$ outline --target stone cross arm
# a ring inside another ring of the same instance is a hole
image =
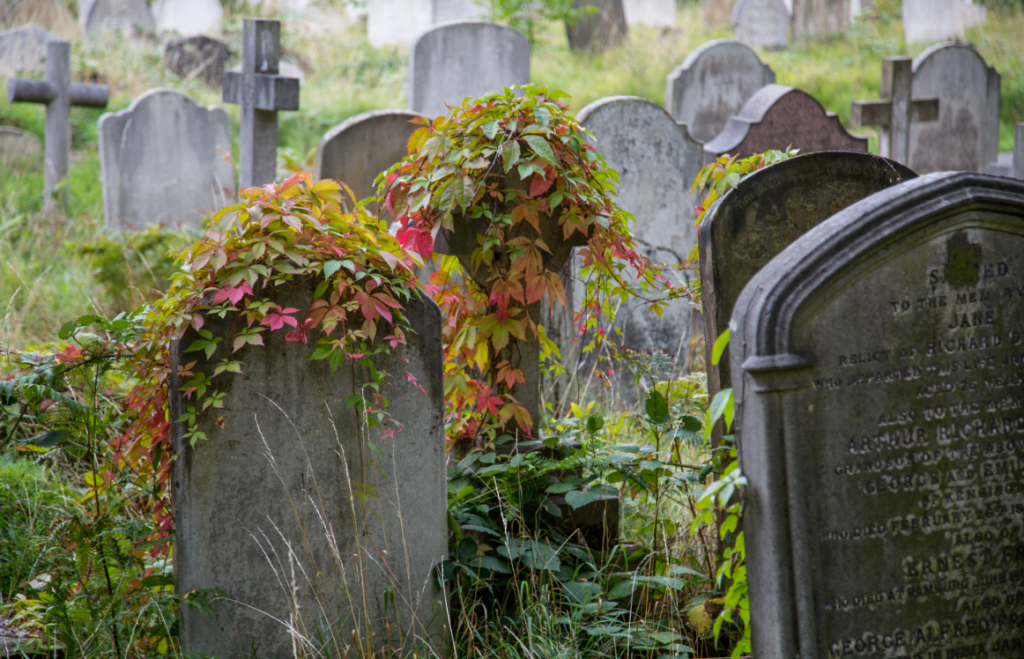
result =
[[[850,124],[855,127],[870,126],[878,126],[889,127],[892,123],[893,101],[882,99],[884,100],[854,101],[851,105]],[[939,100],[935,98],[927,98],[925,99],[912,99],[911,104],[911,123],[917,123],[937,121],[939,116]]]
[[[47,104],[59,97],[60,92],[55,85],[47,81],[15,78],[8,81],[7,88],[8,103],[25,102]],[[67,88],[67,94],[70,104],[74,106],[103,108],[107,106],[109,98],[109,90],[106,85],[98,84],[70,83]]]
[[[299,93],[300,83],[299,79],[270,74],[254,74],[251,101],[253,108],[266,111],[294,111],[299,109]],[[248,100],[242,95],[249,91],[244,89],[244,74],[239,71],[225,71],[223,78],[223,102],[241,105],[245,105]]]

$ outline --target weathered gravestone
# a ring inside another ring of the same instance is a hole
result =
[[[41,168],[43,161],[43,143],[38,137],[20,129],[3,126],[0,130],[0,163],[9,169],[16,171]]]
[[[147,91],[126,109],[113,114],[104,114],[99,121],[99,146],[103,186],[104,209],[107,224],[117,231],[141,230],[152,224],[199,227],[203,217],[232,202],[235,190],[228,116],[221,107],[201,107],[181,92],[165,89]]]
[[[339,643],[357,645],[368,657],[388,643],[419,639],[443,653],[444,642],[437,639],[445,619],[431,569],[447,555],[445,452],[440,309],[430,299],[418,298],[405,305],[413,330],[398,360],[425,391],[398,372],[385,391],[391,416],[404,427],[392,439],[372,439],[379,452],[364,438],[359,414],[345,400],[361,390],[360,369],[344,365],[332,373],[327,360],[309,361],[314,345],[286,341],[282,331],[265,334],[266,346],[248,346],[235,353],[244,363],[242,374],[230,375],[223,389],[227,395],[220,425],[212,417],[199,425],[208,438],[190,446],[181,423],[173,424],[172,442],[180,456],[174,467],[176,587],[181,594],[196,588],[219,588],[232,599],[214,605],[215,618],[194,608],[183,609],[181,639],[185,651],[225,658],[248,657],[257,646],[260,658],[283,659],[294,657],[289,625],[313,643],[325,635]],[[275,301],[283,307],[308,308],[316,281],[279,294]],[[196,353],[181,352],[199,337],[191,328],[172,350],[172,370],[195,360]],[[177,376],[171,386],[171,418],[178,419],[190,402],[176,392],[183,383]],[[232,322],[209,315],[204,328],[228,341]],[[195,368],[211,376],[215,362],[201,360]]]
[[[46,70],[46,44],[50,41],[60,41],[61,37],[53,32],[34,24],[30,24],[0,33],[0,77],[14,77],[20,72],[34,72]]]
[[[734,9],[732,20],[734,27],[736,40],[751,47],[768,48],[783,48],[787,45],[790,20],[789,12],[782,0],[739,0]]]
[[[7,29],[11,29],[26,25],[33,24],[69,37],[74,36],[77,30],[74,17],[65,4],[57,0],[15,0],[4,9],[0,6],[0,13],[3,19],[3,26]]]
[[[1018,123],[1015,127],[1015,132],[1014,151],[1005,154],[1000,153],[996,163],[990,163],[987,167],[987,173],[996,175],[1016,178],[1024,180],[1024,123]]]
[[[676,4],[674,0],[623,0],[623,7],[627,25],[642,25],[652,27],[672,27],[675,23]]]
[[[573,6],[578,9],[591,8],[589,12],[577,18],[572,24],[566,23],[567,36],[570,47],[574,50],[586,50],[603,52],[622,44],[628,36],[628,27],[622,0],[574,0]]]
[[[198,35],[170,40],[165,46],[163,63],[166,68],[182,79],[198,78],[211,87],[221,87],[225,69],[231,55],[227,44],[206,36]]]
[[[986,22],[986,8],[977,6],[970,0],[902,0],[902,14],[905,40],[908,44],[941,41],[964,38],[966,29]]]
[[[371,44],[378,47],[386,44],[411,43],[416,36],[433,26],[433,0],[367,0],[367,35]]]
[[[379,174],[401,160],[408,154],[407,143],[412,134],[419,126],[409,122],[423,115],[403,110],[378,110],[357,115],[336,126],[326,133],[317,145],[314,180],[329,179],[342,181],[350,187],[358,200],[366,199],[375,193],[374,181]],[[385,209],[378,209],[388,220],[392,219]]]
[[[851,11],[850,0],[791,0],[792,26],[794,38],[817,38],[832,34],[844,34],[849,25]]]
[[[720,39],[705,43],[690,53],[681,65],[675,68],[667,78],[665,108],[678,122],[686,125],[692,137],[702,142],[710,141],[721,132],[730,116],[735,115],[749,98],[761,87],[775,82],[775,74],[769,65],[763,63],[751,48],[737,41]]]
[[[706,26],[714,28],[730,26],[734,10],[737,0],[704,0],[703,7],[703,19]]]
[[[458,105],[467,97],[480,97],[491,91],[498,91],[507,86],[527,84],[530,78],[530,46],[525,36],[512,28],[484,21],[459,21],[438,26],[420,35],[410,48],[409,63],[409,110],[432,117],[448,113],[444,104]]]
[[[725,350],[718,367],[712,364],[712,351],[716,340],[727,328],[737,299],[746,285],[765,265],[802,235],[842,209],[881,190],[917,176],[901,164],[868,153],[826,151],[797,156],[759,170],[747,176],[709,208],[698,230],[704,334],[709,394],[732,387],[729,366],[729,348]]]
[[[267,19],[245,18],[243,24],[242,49],[242,63],[239,71],[225,71],[223,79],[223,101],[241,106],[239,149],[239,187],[262,186],[275,180],[278,136],[278,111],[298,110],[300,84],[297,78],[278,75],[280,66],[280,21]]]
[[[88,4],[87,10],[84,14],[83,30],[87,36],[95,35],[109,31],[126,31],[131,32],[136,30],[151,31],[155,28],[152,15],[145,0],[94,0]]]
[[[596,137],[593,145],[619,174],[617,201],[622,208],[635,216],[636,222],[632,228],[639,246],[653,261],[675,266],[684,264],[696,239],[694,228],[696,202],[690,198],[691,188],[701,167],[701,145],[689,135],[686,127],[677,123],[663,108],[645,99],[634,97],[610,97],[595,102],[582,109],[577,116],[579,123]],[[678,368],[685,368],[690,327],[691,305],[686,301],[677,301],[666,307],[661,317],[643,311],[643,301],[632,301],[621,306],[615,322],[623,331],[621,344],[640,351],[660,351],[670,356]],[[688,272],[675,273],[673,284],[680,286],[688,282]],[[574,304],[578,305],[585,291],[574,291]]]
[[[1024,386],[1021,363],[1024,346],[1024,182],[970,173],[939,173],[897,185],[852,205],[806,234],[765,266],[741,293],[731,320],[736,410],[735,428],[742,469],[748,481],[744,517],[754,653],[766,657],[972,657],[1018,659],[1024,652]]]
[[[970,44],[951,43],[932,46],[915,58],[913,64],[913,95],[920,98],[933,97],[939,100],[938,122],[910,126],[909,167],[921,173],[956,170],[981,172],[988,163],[994,161],[998,152],[998,140],[1001,78],[994,68],[989,66]]]
[[[7,85],[8,103],[27,102],[46,105],[45,159],[44,166],[44,192],[47,208],[54,204],[53,192],[58,189],[61,203],[66,209],[68,196],[67,186],[61,184],[68,178],[71,144],[70,106],[106,107],[110,90],[104,85],[77,83],[71,83],[70,44],[62,41],[47,42],[47,80],[9,79]]]
[[[867,151],[867,139],[850,134],[843,127],[835,114],[824,110],[820,103],[807,93],[794,88],[772,84],[761,88],[745,103],[737,115],[729,118],[722,132],[704,146],[704,163],[709,164],[724,154],[735,155],[741,158],[771,150],[784,150],[790,146],[804,153],[830,150]]]
[[[223,18],[223,9],[219,0],[157,0],[153,4],[153,18],[157,30],[163,32],[168,31],[177,33],[183,36],[191,36],[220,31]]]

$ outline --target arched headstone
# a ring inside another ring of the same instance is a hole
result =
[[[34,24],[30,24],[0,33],[0,77],[15,77],[21,72],[46,72],[46,44],[50,41],[60,41],[61,37],[56,33]]]
[[[13,127],[0,127],[0,162],[10,170],[19,171],[28,169],[33,170],[41,169],[44,158],[44,146],[42,140],[28,132]]]
[[[84,31],[87,36],[107,31],[131,31],[137,28],[149,31],[154,30],[154,23],[149,7],[144,0],[92,0],[85,15],[84,24]]]
[[[790,13],[782,0],[739,0],[733,11],[732,22],[735,27],[735,39],[749,46],[763,48],[782,48],[787,45],[790,20]]]

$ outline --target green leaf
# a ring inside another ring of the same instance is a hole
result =
[[[67,340],[73,335],[74,331],[79,326],[76,320],[70,320],[62,325],[58,333],[58,337],[62,340]]]
[[[712,361],[713,365],[718,365],[718,364],[723,353],[729,342],[730,330],[727,328],[716,340],[713,346]]]
[[[589,432],[593,433],[597,432],[603,428],[605,424],[603,417],[598,413],[587,418],[586,427]]]
[[[670,416],[667,402],[663,395],[657,390],[651,390],[645,402],[645,409],[648,416],[654,424],[661,424],[667,422]]]
[[[342,266],[342,260],[331,260],[324,263],[323,268],[323,273],[325,278],[329,278],[339,270]]]
[[[465,537],[458,542],[456,552],[458,560],[465,562],[470,560],[476,555],[478,548],[477,542],[473,538]]]
[[[481,556],[470,562],[470,567],[478,569],[486,569],[505,574],[511,573],[511,570],[506,562],[499,558],[491,556]]]
[[[705,438],[710,437],[711,431],[717,421],[724,416],[725,420],[726,432],[728,430],[733,418],[734,409],[733,390],[730,388],[721,391],[717,394],[709,407],[707,415],[707,420],[705,424]]]
[[[538,135],[526,135],[523,138],[530,146],[536,155],[551,164],[557,167],[557,161],[549,143],[542,137]]]
[[[583,506],[590,504],[596,500],[596,494],[591,490],[582,491],[578,490],[574,490],[566,493],[565,498],[567,504],[571,506],[575,510]]]
[[[40,448],[48,449],[56,446],[63,441],[66,437],[70,435],[70,430],[62,429],[48,431],[42,434],[27,440],[28,443]]]
[[[512,140],[503,147],[502,154],[504,169],[506,173],[510,171],[512,167],[516,165],[519,161],[521,156],[521,148],[518,140]]]

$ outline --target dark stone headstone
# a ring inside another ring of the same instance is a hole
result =
[[[163,66],[182,79],[197,78],[213,88],[221,88],[224,71],[231,57],[228,45],[218,40],[201,35],[172,39],[165,45]]]
[[[1010,179],[949,172],[929,175],[891,187],[846,208],[800,238],[755,275],[737,301],[731,322],[736,411],[735,428],[741,466],[746,478],[744,521],[754,656],[761,657],[891,657],[1019,659],[1024,651],[1024,308],[1024,183]]]
[[[574,50],[587,50],[603,52],[622,44],[628,35],[628,27],[622,0],[575,0],[574,5],[577,9],[586,7],[593,8],[589,13],[577,19],[574,24],[565,24],[570,47]]]
[[[845,130],[835,113],[826,112],[820,103],[807,93],[795,88],[772,84],[763,87],[747,100],[736,116],[730,118],[722,132],[704,146],[704,165],[713,162],[721,155],[736,155],[741,158],[771,150],[784,150],[790,146],[804,153],[833,150],[852,151],[867,151],[867,138],[852,135]]]

